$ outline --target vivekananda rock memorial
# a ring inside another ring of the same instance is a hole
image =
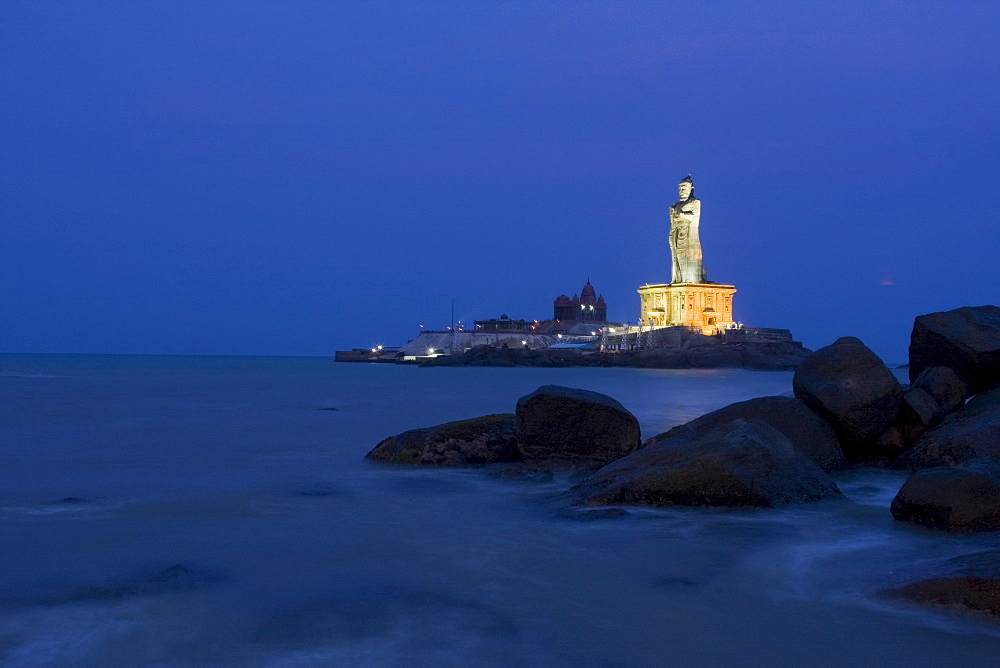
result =
[[[708,280],[704,264],[699,231],[701,212],[701,201],[694,196],[693,181],[690,174],[678,183],[678,201],[670,206],[670,222],[669,244],[672,260],[672,274],[670,283],[647,284],[637,289],[641,299],[639,322],[643,326],[658,327],[682,326],[701,330],[705,334],[714,334],[735,326],[732,314],[732,301],[736,288],[732,285],[714,283]]]
[[[519,320],[507,316],[475,321],[473,330],[456,323],[442,330],[421,329],[417,337],[397,348],[377,347],[336,352],[339,361],[399,361],[438,365],[548,365],[639,366],[654,368],[701,368],[740,367],[760,369],[794,369],[809,352],[785,329],[745,327],[733,319],[734,285],[710,281],[704,265],[700,234],[701,201],[695,197],[692,177],[688,175],[677,184],[678,198],[669,208],[670,225],[668,239],[671,267],[670,283],[649,283],[639,287],[640,313],[636,326],[608,321],[608,304],[589,281],[571,298],[562,293],[554,300],[551,320]]]

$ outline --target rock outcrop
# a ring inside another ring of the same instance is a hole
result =
[[[989,550],[948,560],[937,566],[939,572],[930,577],[879,593],[881,597],[904,600],[921,605],[946,608],[950,610],[962,609],[1000,619],[1000,550]]]
[[[469,466],[521,460],[515,433],[516,417],[510,413],[491,415],[446,423],[433,427],[410,430],[383,440],[367,454],[368,458],[395,463],[444,466]]]
[[[941,423],[925,432],[899,458],[896,463],[899,468],[913,470],[944,466],[953,466],[977,458],[982,458],[1000,461],[1000,383],[974,397],[959,409],[946,417]]]
[[[930,427],[938,423],[947,415],[961,407],[968,394],[968,385],[952,368],[941,366],[934,366],[923,369],[903,395],[898,423],[907,441],[913,441]]]
[[[969,385],[969,394],[975,394],[1000,380],[1000,307],[991,306],[965,307],[950,311],[927,314],[917,317],[914,322],[909,350],[909,372],[912,382],[926,369],[935,366],[945,366],[954,369]]]
[[[895,519],[921,524],[952,531],[990,531],[1000,529],[1000,463],[981,460],[973,460],[952,468],[936,468],[915,473],[904,483],[891,504],[891,511]]]
[[[516,427],[517,443],[524,460],[529,462],[548,461],[570,461],[579,465],[600,466],[634,452],[640,445],[640,429],[637,419],[618,402],[611,397],[595,392],[552,385],[546,385],[518,400],[516,408]]]
[[[740,350],[733,347],[716,346],[696,346],[686,351],[687,360],[691,367],[696,368],[735,368],[742,367],[742,355]]]
[[[844,337],[807,357],[797,369],[793,379],[794,395],[807,406],[827,420],[833,428],[847,457],[864,459],[880,455],[878,446],[880,440],[898,414],[903,391],[898,381],[878,357],[859,340],[853,337]]]
[[[822,469],[828,471],[843,466],[844,456],[833,430],[828,423],[795,398],[770,395],[732,404],[697,418],[646,441],[642,447],[650,447],[671,439],[680,438],[690,441],[698,440],[721,425],[740,418],[762,421],[781,432],[795,448],[808,457]]]
[[[685,350],[678,348],[655,348],[636,352],[630,358],[632,366],[643,368],[654,368],[671,369],[690,368],[690,364]]]
[[[809,351],[788,346],[788,350],[775,352],[770,352],[752,348],[747,348],[741,351],[743,367],[748,369],[765,370],[792,370],[798,367],[805,358],[809,355]]]
[[[666,439],[601,468],[574,490],[577,500],[591,506],[612,505],[766,507],[838,497],[840,493],[835,483],[813,462],[797,450],[781,432],[759,420],[736,419],[722,424],[702,435],[695,430]]]

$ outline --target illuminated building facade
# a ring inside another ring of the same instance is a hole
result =
[[[703,333],[712,334],[733,327],[732,307],[733,295],[736,291],[735,286],[711,283],[683,283],[681,284],[653,284],[642,286],[638,290],[641,300],[640,323],[646,326],[660,327],[675,326],[684,326],[700,329]]]
[[[597,295],[594,288],[588,279],[579,296],[575,295],[572,299],[562,294],[553,301],[553,319],[557,321],[572,322],[605,323],[607,318],[607,306],[603,297]]]

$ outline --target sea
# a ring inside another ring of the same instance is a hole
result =
[[[335,363],[330,358],[1,355],[0,360],[0,666],[994,666],[1000,653],[1000,626],[973,615],[919,608],[879,598],[878,593],[954,556],[1000,547],[1000,534],[958,535],[893,522],[888,507],[905,476],[888,470],[860,470],[836,475],[845,498],[776,509],[748,510],[627,508],[628,515],[597,519],[552,501],[576,481],[567,474],[548,479],[509,480],[480,469],[417,468],[373,462],[363,457],[379,440],[402,431],[490,413],[512,412],[518,398],[548,383],[610,394],[638,417],[645,438],[737,400],[790,393],[792,373],[739,370],[648,370],[624,368],[447,368]]]

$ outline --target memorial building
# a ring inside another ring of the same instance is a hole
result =
[[[732,285],[709,282],[703,263],[699,232],[701,202],[694,197],[692,178],[688,176],[678,183],[679,200],[670,206],[670,226],[669,243],[672,260],[671,283],[648,284],[637,289],[641,299],[640,325],[651,327],[686,326],[710,335],[735,326],[732,315],[732,298],[737,289]]]

